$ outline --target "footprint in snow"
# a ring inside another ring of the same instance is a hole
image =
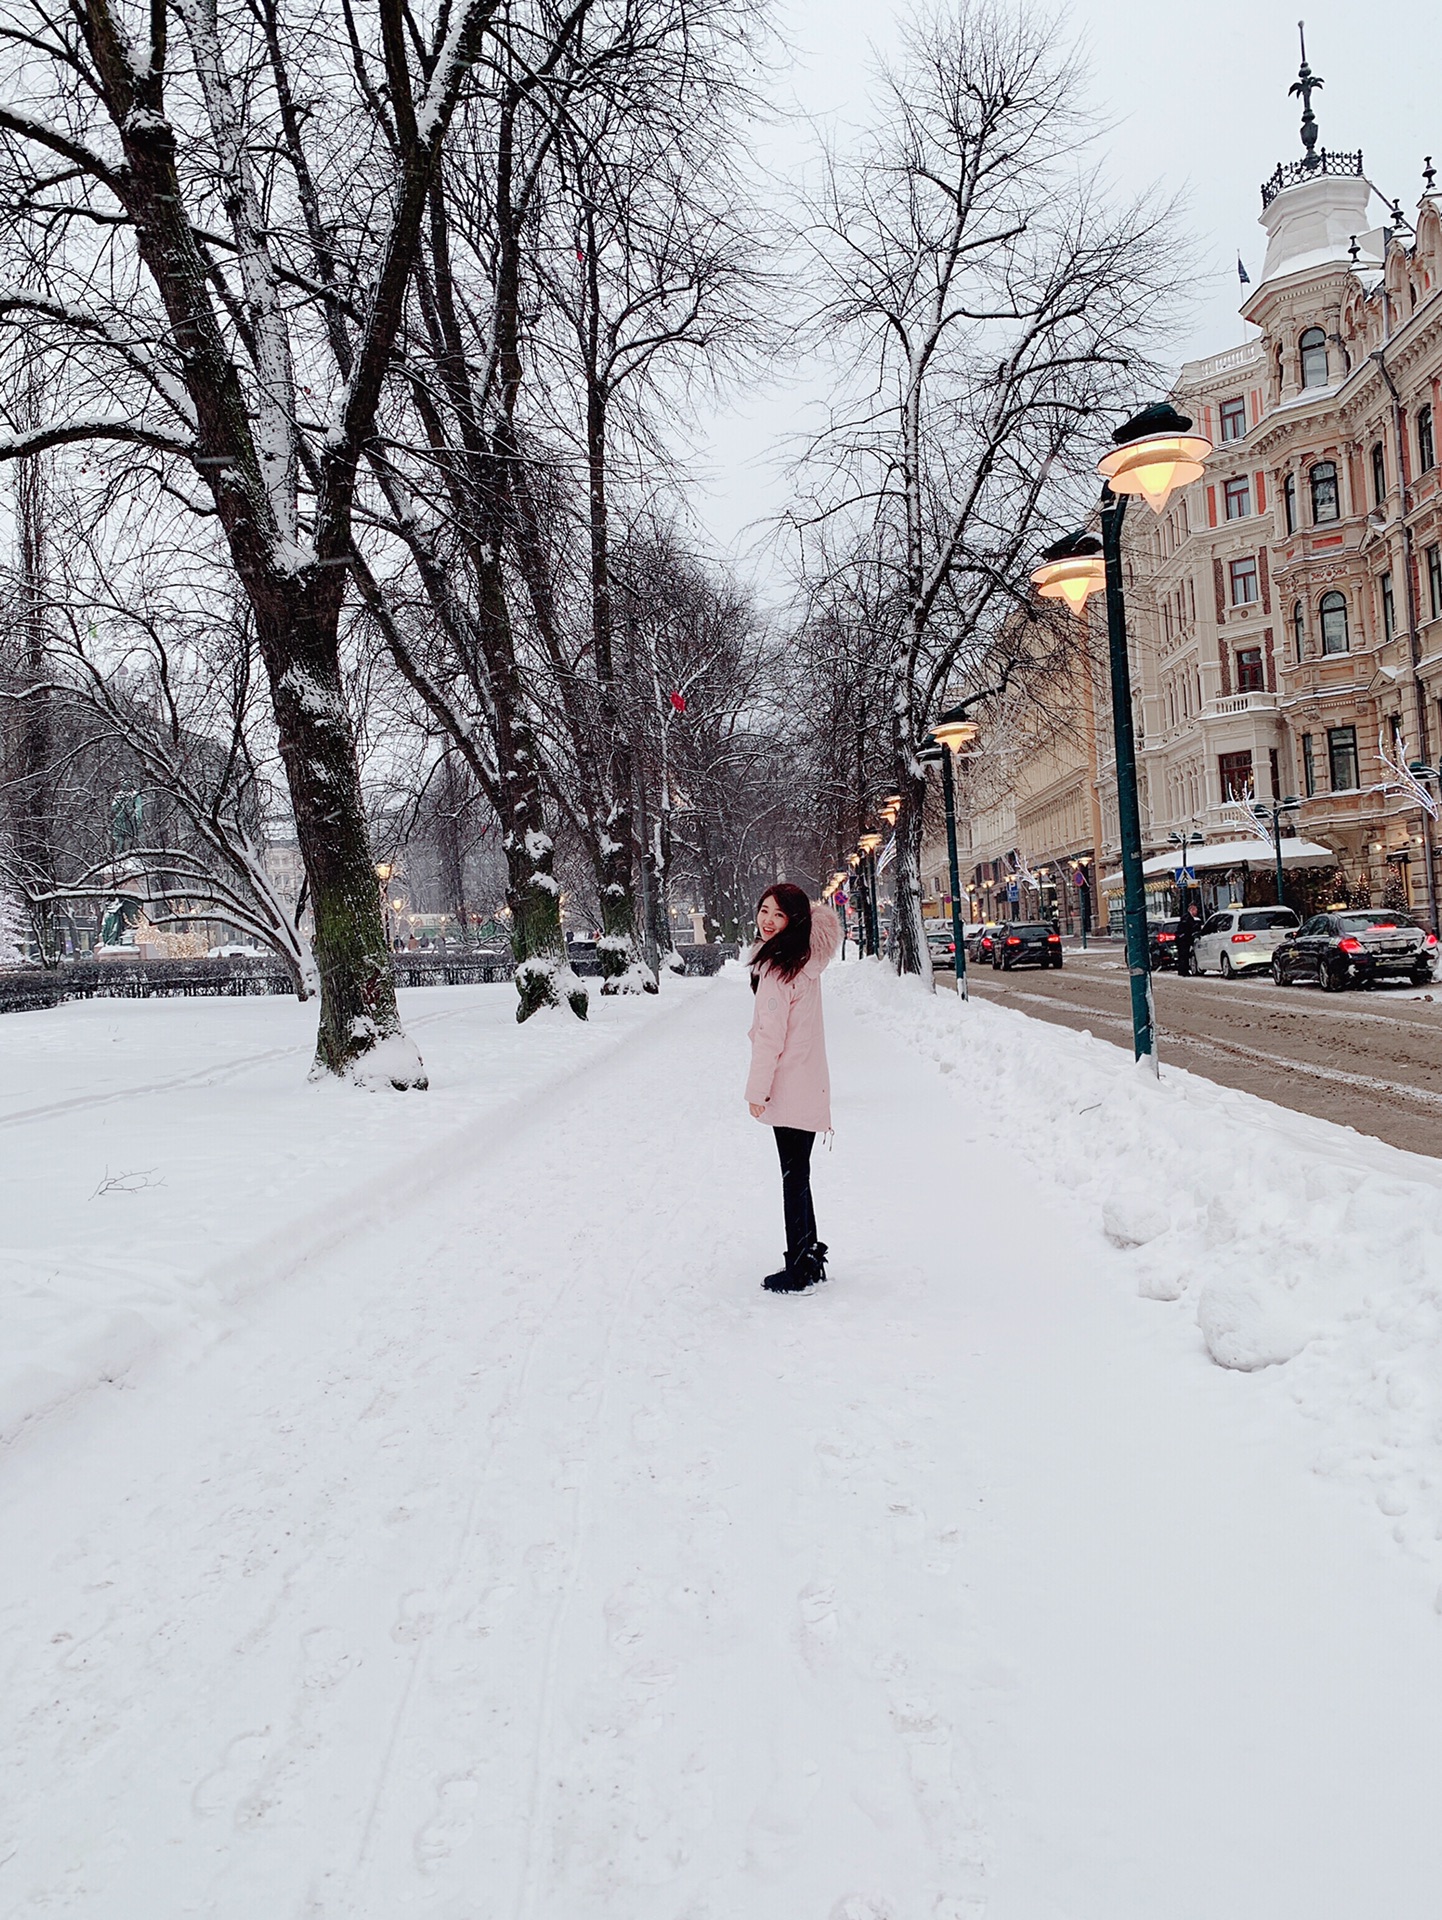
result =
[[[415,1836],[414,1855],[418,1869],[424,1874],[434,1873],[470,1836],[474,1828],[479,1789],[476,1780],[471,1775],[461,1775],[442,1780],[438,1786],[436,1811]]]
[[[438,1597],[423,1588],[407,1592],[402,1596],[398,1617],[392,1628],[392,1638],[400,1644],[412,1644],[425,1638],[434,1630],[439,1604]]]
[[[262,1770],[271,1745],[269,1729],[238,1734],[225,1747],[220,1766],[202,1778],[191,1792],[191,1812],[198,1818],[211,1818],[236,1805]]]

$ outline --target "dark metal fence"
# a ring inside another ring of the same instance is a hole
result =
[[[33,968],[0,970],[0,1013],[53,1007],[69,999],[244,996],[293,993],[292,978],[279,962],[266,957],[182,960],[72,960],[52,970]],[[499,949],[396,954],[392,957],[398,986],[489,984],[509,980],[515,968],[510,954]],[[687,976],[711,976],[738,951],[732,944],[682,948]],[[578,973],[594,976],[601,972],[595,955],[572,955],[572,965]]]

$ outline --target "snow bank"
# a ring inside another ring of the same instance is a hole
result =
[[[1442,1165],[1164,1064],[1160,1082],[1113,1044],[977,1000],[965,1004],[873,963],[832,970],[827,989],[951,1077],[978,1130],[1013,1145],[1047,1183],[1067,1189],[1076,1224],[1078,1270],[1099,1240],[1127,1251],[1139,1295],[1177,1305],[1193,1319],[1214,1362],[1240,1372],[1286,1368],[1276,1387],[1327,1430],[1317,1470],[1365,1483],[1400,1542],[1435,1555],[1442,1537]],[[965,1193],[963,1160],[961,1208],[985,1199]]]

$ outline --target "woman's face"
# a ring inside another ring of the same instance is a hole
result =
[[[788,917],[778,906],[773,896],[767,895],[760,904],[757,914],[757,927],[763,941],[770,940],[788,925]]]

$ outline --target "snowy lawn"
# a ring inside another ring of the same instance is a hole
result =
[[[741,1104],[748,997],[734,976],[518,1036],[480,990],[411,998],[436,1093],[417,1099],[304,1088],[304,1034],[262,1024],[279,1006],[121,1009],[160,1015],[121,1075],[179,1080],[218,1058],[206,1036],[244,1015],[226,1059],[291,1047],[189,1100],[184,1122],[158,1118],[159,1095],[82,1111],[86,1161],[47,1243],[42,1182],[64,1178],[37,1147],[19,1197],[32,1272],[87,1258],[93,1302],[113,1243],[119,1285],[171,1260],[158,1324],[221,1330],[160,1343],[116,1381],[25,1427],[4,1456],[5,1606],[7,1742],[0,1779],[0,1914],[132,1920],[978,1920],[1424,1920],[1442,1875],[1438,1546],[1419,1521],[1436,1488],[1435,1274],[1426,1292],[1439,1189],[1432,1165],[1177,1073],[1150,1087],[1109,1047],[1000,1009],[930,996],[857,965],[827,977],[838,1138],[817,1160],[818,1209],[836,1277],[815,1295],[773,1299],[756,1284],[780,1250],[775,1149]],[[111,1244],[70,1225],[104,1171],[155,1166],[168,1184],[93,1202],[145,1208]],[[1302,1232],[1331,1235],[1328,1288],[1247,1281]],[[1386,1520],[1314,1466],[1390,1455]],[[186,1290],[166,1195],[208,1259],[249,1282]],[[126,1122],[120,1141],[91,1138],[103,1110]],[[214,1173],[181,1176],[186,1138]],[[75,1098],[106,1089],[77,1064]]]
[[[505,1121],[508,1104],[601,1055],[656,1011],[654,998],[625,1006],[595,997],[589,1022],[549,1020],[519,1030],[512,987],[497,985],[403,991],[402,1015],[431,1067],[431,1092],[408,1100],[307,1083],[316,1025],[315,1008],[286,998],[95,1000],[0,1019],[0,1251],[0,1440],[74,1391],[121,1372],[161,1336],[224,1325],[226,1304],[247,1287],[294,1269],[333,1240],[423,1199],[428,1188],[452,1179]]]

